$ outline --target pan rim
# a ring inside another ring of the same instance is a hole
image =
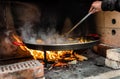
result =
[[[34,43],[24,42],[26,44],[37,45],[37,46],[41,45],[42,46],[62,46],[75,45],[81,45],[79,44],[83,45],[81,44],[87,44],[97,42],[100,40],[93,40],[89,42],[79,43],[75,43],[63,44],[38,44]]]

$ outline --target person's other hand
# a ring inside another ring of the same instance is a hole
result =
[[[91,6],[89,12],[95,13],[103,10],[101,8],[102,1],[94,1]]]

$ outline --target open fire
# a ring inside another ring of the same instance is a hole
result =
[[[83,56],[78,54],[72,50],[67,50],[63,51],[46,51],[46,58],[48,62],[63,63],[75,60],[82,61],[87,60],[87,57]],[[20,47],[21,49],[22,50],[30,53],[34,58],[35,59],[45,60],[44,59],[44,51],[30,49],[26,47],[28,46],[25,46],[21,39],[19,38],[20,37],[14,34],[12,36],[14,40],[13,44],[14,44]],[[58,64],[57,65],[58,67]]]

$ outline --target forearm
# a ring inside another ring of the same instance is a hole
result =
[[[103,11],[111,11],[115,10],[120,11],[120,0],[103,0],[102,2],[102,6],[101,7]]]

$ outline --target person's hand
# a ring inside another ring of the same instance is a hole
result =
[[[103,10],[101,8],[102,1],[96,1],[94,2],[93,2],[90,8],[89,12],[95,13]]]

